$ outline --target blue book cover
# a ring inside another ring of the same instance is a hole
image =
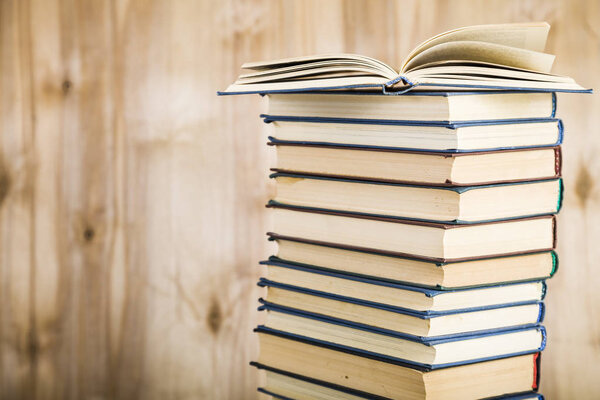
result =
[[[471,339],[530,329],[543,330],[543,327],[539,323],[480,331],[430,337],[423,337],[411,335],[401,332],[376,327],[321,315],[314,313],[276,305],[262,299],[262,305],[257,309],[260,311],[269,311],[279,313],[288,314],[304,318],[328,323],[328,324],[341,326],[397,338],[430,346],[445,343]],[[536,350],[543,351],[543,347]]]
[[[271,328],[264,325],[259,325],[254,330],[255,332],[280,337],[286,339],[300,342],[318,347],[322,347],[354,355],[391,363],[423,371],[427,371],[477,363],[481,362],[507,358],[522,355],[539,353],[545,348],[546,342],[546,332],[543,326],[539,325],[531,327],[516,328],[509,331],[495,332],[487,332],[483,334],[469,337],[471,339],[479,338],[489,336],[513,333],[528,330],[538,330],[541,334],[541,341],[538,348],[529,350],[486,357],[476,358],[464,361],[436,364],[429,364],[412,361],[353,347],[341,344],[300,335]],[[442,339],[434,343],[428,343],[431,345],[445,343],[460,340],[465,340],[468,338],[461,335],[457,337],[450,337]]]
[[[458,149],[454,148],[444,149],[429,149],[372,145],[318,141],[294,140],[283,140],[269,135],[269,145],[296,145],[307,146],[358,149],[381,150],[430,154],[445,154],[478,153],[502,150],[520,150],[560,146],[564,141],[564,126],[562,120],[554,118],[554,111],[549,118],[507,120],[463,121],[459,122],[439,121],[420,121],[342,118],[287,116],[260,114],[264,122],[269,123],[280,121],[289,121],[313,123],[348,124],[386,125],[409,126],[424,126],[441,127],[451,130],[456,130],[464,127],[498,125],[523,125],[527,128],[526,124],[549,122],[554,122],[557,127],[558,135],[555,143],[536,146],[509,146],[480,149]]]
[[[348,271],[343,271],[335,269],[283,259],[276,256],[270,256],[268,261],[291,265],[295,265],[306,268],[309,270],[319,270],[327,272],[338,273],[351,276],[393,283],[410,286],[441,290],[443,291],[456,289],[481,288],[489,286],[491,284],[483,284],[455,287],[448,287],[440,285],[427,285],[414,282],[391,279],[379,276],[375,276]],[[557,273],[559,266],[558,256],[554,250],[549,252],[531,253],[529,254],[537,254],[550,253],[552,261],[552,268],[548,276],[543,276],[535,277],[531,279],[527,279],[511,281],[498,282],[495,284],[520,283],[543,281],[551,278]],[[427,262],[439,268],[456,263],[452,262],[431,262]],[[426,262],[414,258],[390,255],[382,255],[380,256],[412,260],[417,260],[420,262]],[[365,251],[355,250],[347,250],[362,253],[371,253]],[[504,258],[518,257],[518,255],[512,255]],[[270,237],[269,240],[275,241],[276,239]],[[500,257],[493,257],[488,260],[496,259]]]
[[[438,127],[453,130],[466,127],[498,125],[525,125],[534,123],[553,122],[557,125],[558,134],[556,142],[537,146],[510,146],[480,149],[440,149],[436,150],[428,149],[370,145],[366,146],[357,144],[294,140],[281,140],[273,136],[269,137],[271,144],[279,145],[330,146],[336,146],[350,148],[361,148],[411,151],[427,153],[441,153],[445,154],[460,153],[475,153],[483,151],[492,151],[514,149],[520,149],[557,146],[563,142],[563,125],[561,120],[555,118],[556,112],[556,95],[552,92],[552,109],[548,116],[543,118],[498,119],[453,121],[445,120],[407,120],[343,117],[294,116],[286,115],[260,114],[265,123],[282,121],[293,122],[337,124],[357,124],[380,125]],[[437,96],[447,97],[488,94],[493,92],[422,92],[415,95],[422,96]],[[329,95],[349,94],[343,92],[325,92]]]
[[[261,311],[265,310],[279,312],[322,321],[340,325],[403,338],[412,341],[427,344],[432,344],[441,343],[446,340],[461,338],[465,338],[497,332],[511,331],[517,328],[530,327],[537,326],[544,321],[545,311],[545,307],[543,302],[531,303],[536,304],[539,308],[537,320],[533,323],[517,326],[510,326],[501,328],[466,332],[457,334],[432,336],[417,336],[382,328],[333,317],[285,306],[276,304],[260,297],[258,310]],[[396,307],[383,305],[375,306],[360,300],[348,301],[340,299],[337,300],[361,305],[426,320],[433,319],[449,315],[454,315],[487,310],[491,310],[519,306],[524,304],[507,304],[501,305],[449,311],[432,314],[425,314]]]
[[[269,140],[268,145],[275,146],[291,146],[289,145],[303,146],[356,149],[371,150],[382,150],[412,153],[431,154],[477,154],[491,151],[510,150],[520,150],[553,147],[561,145],[564,139],[564,127],[561,119],[548,119],[546,120],[535,120],[514,122],[496,121],[496,125],[505,124],[513,124],[518,123],[522,124],[555,121],[557,125],[558,135],[556,142],[550,145],[532,146],[509,146],[480,149],[459,149],[453,148],[437,150],[435,149],[426,149],[402,147],[371,145],[317,141],[293,140],[282,140],[272,136],[267,137]],[[290,119],[284,117],[280,117],[263,115],[265,123],[270,123],[276,121],[285,121]],[[324,122],[335,123],[378,124],[378,122],[372,120],[367,122],[363,121],[355,120],[353,121],[326,121]],[[464,126],[473,126],[466,123],[454,123],[443,126],[449,129],[455,130]],[[319,121],[307,119],[307,120],[294,119],[303,122],[319,122]],[[493,124],[489,122],[481,125],[490,125]]]
[[[316,279],[320,275],[341,279],[358,282],[371,285],[396,289],[400,291],[408,291],[420,293],[427,297],[434,297],[442,294],[463,292],[483,289],[481,287],[450,289],[444,289],[428,288],[417,286],[404,284],[337,272],[320,268],[312,268],[296,264],[287,263],[277,259],[270,259],[260,262],[261,265],[265,265],[291,269],[314,274]],[[260,278],[258,285],[267,287],[271,286],[293,291],[314,295],[357,304],[384,308],[393,311],[403,311],[412,315],[430,316],[469,311],[475,311],[499,307],[497,305],[481,307],[475,307],[464,309],[459,309],[448,311],[437,311],[431,310],[419,311],[400,307],[396,307],[371,301],[355,299],[349,296],[344,296],[273,281],[266,278]],[[544,281],[532,281],[528,282],[512,282],[485,286],[485,288],[528,284],[532,282],[539,282],[543,285],[540,298],[532,301],[507,303],[502,305],[514,305],[533,304],[543,300],[546,292],[546,285]]]

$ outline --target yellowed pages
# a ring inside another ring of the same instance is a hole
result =
[[[534,81],[565,83],[576,83],[573,79],[568,77],[510,68],[506,68],[502,65],[486,63],[477,63],[477,65],[472,65],[465,63],[459,65],[455,63],[443,61],[444,62],[430,63],[424,68],[420,67],[404,75],[416,79],[421,77],[430,78],[442,78],[446,76],[454,78],[461,77],[466,79],[473,75],[492,77],[496,79],[499,78],[505,78]]]
[[[452,41],[454,42],[443,43],[430,48],[417,55],[404,67],[404,71],[408,73],[412,69],[422,65],[442,61],[470,61],[492,63],[522,69],[537,71],[545,73],[549,73],[555,58],[553,55],[507,46],[498,44],[472,41]]]
[[[554,55],[543,53],[550,26],[545,22],[483,25],[460,28],[443,33],[425,41],[410,53],[399,72],[388,65],[370,57],[354,54],[335,53],[295,57],[276,60],[245,63],[242,68],[249,70],[222,93],[254,93],[317,90],[329,90],[354,88],[379,89],[384,85],[393,86],[385,90],[429,89],[448,90],[460,90],[460,86],[476,89],[494,88],[569,91],[587,91],[572,79],[549,74],[554,60]]]
[[[359,76],[371,76],[382,77],[388,80],[392,80],[396,77],[387,75],[381,71],[373,68],[360,65],[346,65],[344,66],[325,66],[283,73],[279,73],[275,75],[266,75],[254,77],[246,77],[238,79],[234,84],[247,84],[258,83],[275,82],[292,79],[315,79],[323,77],[330,78],[338,74],[343,77],[349,77],[355,74]]]
[[[267,92],[272,91],[286,91],[316,89],[324,88],[329,89],[339,87],[376,87],[380,89],[381,86],[388,82],[387,78],[372,76],[361,76],[357,77],[339,77],[327,79],[316,79],[298,80],[278,82],[270,82],[258,84],[231,84],[224,92],[233,93],[238,93],[263,91]]]
[[[550,26],[547,22],[533,22],[529,23],[498,24],[484,25],[479,25],[459,28],[439,34],[425,41],[415,48],[407,57],[400,71],[407,71],[406,67],[414,57],[426,50],[440,44],[455,41],[472,41],[494,43],[502,45],[524,49],[537,52],[543,52],[544,50]]]
[[[249,62],[242,65],[242,69],[259,70],[277,68],[298,64],[326,61],[354,60],[360,62],[365,62],[374,65],[378,65],[386,69],[394,71],[394,69],[382,62],[373,58],[356,54],[334,53],[327,53],[329,54],[312,55],[288,58],[276,60],[253,62]]]
[[[290,65],[283,67],[255,70],[251,70],[252,72],[246,74],[242,74],[237,78],[240,80],[251,78],[265,77],[273,75],[281,76],[281,74],[294,73],[302,73],[306,70],[331,67],[355,67],[368,68],[374,71],[378,71],[383,74],[396,77],[398,73],[391,69],[386,68],[381,65],[361,60],[339,59],[335,60],[329,60]]]

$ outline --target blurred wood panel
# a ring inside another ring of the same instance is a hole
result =
[[[554,71],[575,77],[580,83],[600,90],[600,6],[593,0],[516,1],[227,1],[5,0],[0,2],[0,335],[0,399],[234,399],[255,398],[256,372],[247,365],[257,355],[257,341],[251,331],[261,317],[255,310],[260,291],[254,286],[260,272],[256,262],[270,253],[264,234],[270,223],[263,206],[272,188],[266,178],[271,155],[265,145],[266,133],[258,117],[262,104],[258,96],[216,98],[215,92],[234,80],[243,61],[334,51],[362,53],[397,65],[416,44],[432,35],[457,26],[512,21],[547,20],[552,26],[548,51],[558,55]],[[560,95],[558,112],[565,122],[564,171],[567,197],[559,221],[560,273],[549,284],[547,323],[550,341],[544,354],[542,390],[549,399],[600,398],[600,300],[597,261],[600,257],[600,174],[599,95]]]

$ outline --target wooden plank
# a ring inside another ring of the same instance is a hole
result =
[[[571,75],[585,85],[600,87],[600,78],[591,73],[599,69],[599,5],[592,0],[514,1],[276,1],[154,1],[15,0],[0,2],[0,267],[0,398],[194,398],[231,399],[256,398],[257,373],[246,364],[257,355],[257,340],[251,331],[261,317],[255,310],[260,291],[254,284],[261,271],[255,263],[270,253],[264,234],[270,223],[263,206],[274,190],[266,178],[272,155],[264,144],[268,130],[257,117],[263,105],[258,96],[216,98],[215,92],[229,84],[244,61],[332,51],[358,52],[398,65],[415,44],[443,30],[462,25],[512,21],[547,20],[553,25],[548,50],[557,54],[556,72]],[[559,221],[560,274],[549,284],[547,324],[550,342],[544,356],[542,391],[550,398],[595,398],[600,394],[599,369],[599,280],[594,263],[599,256],[600,220],[598,185],[600,140],[597,134],[599,96],[561,95],[558,109],[566,124],[565,163],[566,200]]]
[[[1,65],[0,82],[1,93],[0,116],[2,127],[0,182],[1,186],[0,219],[2,224],[0,248],[1,265],[0,270],[0,325],[2,345],[0,349],[0,387],[4,398],[27,398],[35,392],[30,382],[35,378],[35,354],[33,322],[29,311],[33,294],[29,292],[33,280],[32,271],[34,242],[33,231],[34,218],[32,214],[33,200],[33,189],[32,178],[34,156],[33,151],[33,100],[31,94],[31,58],[28,52],[31,39],[28,28],[28,7],[17,2],[1,2],[0,7],[0,61]]]
[[[597,133],[600,117],[596,111],[600,105],[600,77],[592,71],[600,69],[600,51],[599,42],[600,10],[598,2],[582,1],[561,1],[556,8],[550,50],[557,55],[555,69],[576,78],[584,84],[594,88],[597,92],[590,96],[560,95],[558,99],[558,112],[565,124],[565,133],[563,171],[565,182],[565,203],[558,220],[558,248],[561,265],[558,275],[549,282],[546,323],[549,334],[548,348],[543,357],[543,371],[542,390],[549,394],[549,399],[596,398],[600,395],[600,383],[597,378],[600,374],[600,319],[600,294],[597,289],[600,282],[596,264],[600,256],[600,247],[596,244],[600,238],[600,200],[597,183],[600,178],[600,163],[596,155],[600,149],[600,137]]]

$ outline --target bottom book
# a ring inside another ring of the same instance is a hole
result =
[[[284,398],[299,400],[305,398],[354,398],[413,399],[482,399],[503,396],[514,393],[530,392],[538,388],[540,353],[531,354],[439,369],[416,368],[408,365],[380,358],[366,352],[343,350],[259,332],[261,350],[258,362],[252,364],[280,374],[286,370],[286,377],[303,377],[312,385],[295,384],[296,381],[285,380],[283,386],[271,383],[262,388],[261,392]],[[305,390],[320,390],[327,393],[332,389],[355,397],[330,395],[312,396],[301,393]],[[541,397],[536,394],[528,394],[529,397],[512,397],[526,399]]]
[[[351,389],[349,388],[320,381],[306,377],[275,369],[256,363],[252,364],[258,368],[265,371],[266,379],[263,387],[258,388],[259,392],[265,395],[269,398],[285,400],[368,400],[391,400],[391,397],[384,397]],[[544,398],[540,393],[530,392],[511,394],[490,398],[487,400],[543,400]]]

